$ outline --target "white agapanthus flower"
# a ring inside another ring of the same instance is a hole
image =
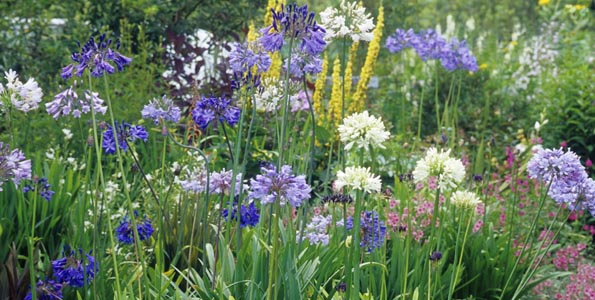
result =
[[[24,84],[19,80],[18,75],[15,71],[11,70],[5,72],[5,79],[7,80],[6,87],[3,87],[0,83],[0,97],[4,97],[6,95],[15,109],[25,112],[37,109],[43,95],[42,91],[37,82],[32,77]],[[7,104],[0,100],[0,106]]]
[[[343,124],[338,127],[340,139],[345,145],[345,150],[350,151],[353,147],[369,149],[371,147],[386,148],[381,144],[384,142],[390,137],[390,133],[384,129],[385,127],[381,119],[369,115],[368,111],[364,111],[361,113],[355,113],[345,118]]]
[[[373,30],[375,26],[371,16],[365,12],[365,8],[355,2],[347,2],[343,0],[338,9],[331,7],[329,7],[320,13],[321,19],[320,25],[326,30],[325,40],[330,40],[337,38],[348,36],[354,41],[371,41],[373,37]]]
[[[375,192],[379,192],[381,188],[381,181],[380,177],[375,175],[371,173],[369,168],[359,167],[346,167],[345,172],[341,171],[337,172],[337,179],[334,183],[334,187],[339,190],[346,186],[347,187],[356,190],[362,190],[369,193]]]
[[[468,191],[464,190],[466,191],[457,191],[452,194],[451,198],[451,202],[454,206],[463,208],[474,209],[481,202],[477,195],[473,192]]]
[[[414,178],[415,182],[419,182],[424,181],[433,176],[437,178],[437,185],[442,190],[450,190],[454,188],[462,181],[465,176],[465,169],[463,163],[458,159],[450,157],[450,149],[445,152],[443,151],[438,152],[436,148],[433,147],[428,150],[426,155],[423,159],[419,160],[412,174]]]

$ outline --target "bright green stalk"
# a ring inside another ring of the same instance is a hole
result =
[[[459,240],[461,228],[461,223],[465,220],[461,219],[458,223],[458,227],[456,240],[455,251],[455,262],[458,256],[458,261],[456,267],[454,271],[451,275],[450,287],[449,289],[448,300],[452,299],[452,295],[454,294],[455,287],[457,283],[458,279],[458,275],[461,269],[463,255],[471,222],[474,211],[472,210],[472,208],[470,212],[468,208],[464,208],[466,213],[461,217],[468,217],[466,227],[463,238],[462,244],[459,248]],[[458,252],[460,248],[460,253]]]
[[[285,152],[286,142],[286,135],[288,118],[289,110],[289,93],[290,79],[291,57],[292,50],[293,44],[293,37],[289,39],[289,50],[287,62],[287,71],[285,75],[285,85],[283,106],[282,108],[283,112],[282,116],[281,133],[278,139],[279,149],[279,158],[277,166],[279,170],[283,164]]]
[[[307,184],[311,185],[312,176],[314,165],[315,142],[316,136],[316,124],[314,111],[312,102],[308,94],[307,90],[306,77],[302,76],[304,90],[309,107],[309,110],[312,123],[310,147],[310,152],[309,165],[307,174]]]
[[[35,300],[37,299],[36,288],[35,288],[37,283],[36,276],[34,257],[34,249],[35,237],[34,237],[36,217],[37,192],[37,188],[36,186],[32,202],[33,202],[32,209],[32,219],[31,224],[30,235],[28,239],[28,249],[29,261],[28,259],[29,264],[30,276],[32,299]]]
[[[361,235],[360,228],[363,197],[363,192],[359,190],[356,193],[355,207],[353,228],[354,232],[352,244],[352,255],[350,260],[353,267],[353,286],[354,288],[351,294],[351,300],[359,300],[360,286],[360,270],[359,266],[361,253],[361,249],[360,245]],[[348,270],[349,273],[352,270]]]
[[[279,230],[280,208],[280,195],[277,195],[273,207],[276,214],[271,218],[273,223],[271,228],[272,232],[272,250],[271,255],[269,260],[268,277],[267,294],[266,299],[269,300],[276,298],[277,292],[277,285],[273,289],[273,284],[276,280],[276,274],[275,270],[276,266],[276,260],[278,252],[279,245],[278,241],[279,237]]]
[[[420,103],[418,107],[418,121],[417,136],[417,140],[420,141],[421,141],[421,123],[423,111],[423,101],[424,99],[425,83],[422,87],[420,98]]]
[[[438,65],[434,65],[435,73],[435,98],[434,96],[435,104],[436,117],[437,129],[437,133],[440,133],[441,128],[440,115],[440,107],[438,97],[439,84],[438,71]]]

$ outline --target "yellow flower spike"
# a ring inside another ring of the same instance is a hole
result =
[[[543,6],[549,4],[551,0],[539,0],[538,3],[539,6]]]
[[[380,49],[380,43],[382,36],[382,32],[384,25],[384,11],[382,3],[379,8],[377,23],[373,33],[374,37],[370,43],[364,65],[360,74],[360,79],[357,85],[357,87],[352,99],[353,104],[351,108],[352,112],[359,112],[363,110],[365,105],[364,105],[368,83],[373,73],[374,66]]]
[[[348,60],[346,64],[345,74],[344,78],[345,82],[345,93],[344,97],[346,104],[347,107],[348,105],[348,112],[351,112],[351,102],[350,100],[352,84],[353,62],[355,59],[356,54],[359,43],[360,42],[354,42],[351,47]]]
[[[257,34],[255,26],[253,21],[250,21],[248,29],[247,37],[247,41],[249,42],[253,42],[257,40]]]
[[[328,57],[326,52],[323,57],[322,66],[322,71],[317,76],[315,83],[315,90],[312,97],[313,107],[315,114],[317,117],[317,124],[320,126],[324,123],[324,106],[322,100],[324,95],[324,91],[326,79],[326,75],[328,72]]]
[[[328,114],[326,120],[331,121],[335,124],[335,128],[340,123],[342,99],[341,98],[341,80],[340,76],[341,70],[341,63],[338,57],[334,61],[333,65],[332,80],[332,84],[331,97],[330,95]]]

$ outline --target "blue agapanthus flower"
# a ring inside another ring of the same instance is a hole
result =
[[[360,229],[362,233],[361,237],[360,246],[366,249],[367,252],[371,252],[375,249],[381,247],[384,243],[386,235],[386,226],[384,222],[379,219],[379,214],[375,211],[366,211],[362,213],[360,220]],[[353,229],[353,217],[348,217],[346,224],[346,229]]]
[[[129,65],[132,59],[123,55],[118,52],[113,50],[110,47],[112,42],[111,38],[106,40],[106,34],[101,34],[98,42],[92,37],[82,46],[80,52],[74,52],[71,57],[71,60],[75,62],[63,68],[61,75],[64,79],[71,78],[73,74],[77,76],[81,77],[86,69],[89,68],[93,77],[102,77],[105,73],[112,74],[117,70],[111,63],[115,64],[118,71],[122,71],[125,66]],[[116,47],[116,51],[120,46],[120,42],[117,40]]]
[[[165,94],[160,98],[155,98],[150,101],[149,104],[145,105],[141,112],[142,117],[146,119],[152,119],[155,125],[157,125],[161,122],[166,121],[177,123],[181,117],[181,112],[180,108],[175,105],[172,99],[168,98]]]
[[[16,186],[23,180],[31,178],[31,159],[26,159],[24,153],[18,149],[13,149],[11,150],[9,145],[0,142],[0,191],[3,191],[2,186],[5,181],[12,180]]]
[[[260,216],[258,208],[256,208],[254,202],[252,202],[248,205],[240,205],[239,220],[240,218],[240,228],[243,228],[247,226],[253,227],[257,225],[260,219]],[[222,215],[226,221],[238,220],[238,207],[237,203],[234,203],[230,214],[228,207],[222,210]]]
[[[36,296],[38,300],[63,300],[62,288],[62,284],[55,281],[47,279],[43,281],[39,280],[36,284]],[[24,298],[24,300],[32,300],[32,293],[33,292],[29,291]]]
[[[231,105],[231,99],[224,97],[214,97],[212,96],[207,98],[203,96],[202,100],[197,103],[195,108],[192,112],[192,117],[195,123],[203,130],[207,128],[209,124],[213,121],[225,122],[231,126],[234,126],[239,120],[241,112],[239,108]]]
[[[396,29],[395,33],[387,38],[386,43],[386,48],[392,53],[396,53],[400,52],[405,49],[412,47],[412,41],[418,37],[413,30],[414,29],[409,29],[406,31],[402,29]]]
[[[37,189],[39,195],[47,201],[50,201],[52,196],[55,192],[51,190],[51,186],[48,182],[47,178],[40,178],[36,180],[32,180],[30,184],[25,185],[23,188],[23,192],[26,193],[30,191],[34,191]]]
[[[133,226],[132,222],[128,216],[125,216],[116,230],[116,234],[117,238],[121,243],[128,244],[132,244],[134,241],[134,235]],[[145,216],[143,220],[138,219],[138,213],[135,211],[134,213],[136,220],[135,219],[139,238],[141,241],[146,240],[150,238],[154,231],[151,220]]]
[[[148,134],[143,126],[139,125],[133,125],[123,122],[119,123],[115,121],[116,133],[110,125],[107,125],[107,129],[103,134],[102,148],[104,149],[106,154],[114,154],[117,152],[116,145],[116,136],[117,138],[117,142],[119,147],[122,151],[126,151],[129,147],[128,143],[132,143],[138,139],[143,140],[145,143],[148,139]]]
[[[276,11],[275,9],[271,9],[273,18],[273,24],[260,30],[262,34],[260,42],[264,49],[270,52],[275,52],[281,50],[286,38],[291,39],[295,39],[300,49],[314,56],[319,55],[324,49],[326,45],[324,38],[326,32],[324,28],[318,25],[314,18],[316,13],[308,11],[307,5],[299,6],[295,4],[282,6],[280,11]]]
[[[278,198],[282,206],[288,202],[294,207],[299,207],[303,201],[310,198],[311,188],[306,182],[304,175],[296,176],[293,174],[291,166],[286,165],[282,166],[280,171],[278,172],[276,167],[269,165],[263,165],[261,169],[262,174],[257,175],[255,179],[250,179],[250,186],[249,199],[259,199],[262,205],[272,203]]]
[[[83,256],[82,250],[79,249],[78,254],[74,250],[70,250],[69,255],[59,259],[52,261],[52,266],[55,278],[59,283],[73,287],[83,287],[87,283],[91,282],[95,276],[95,272],[99,270],[96,264],[95,259],[90,253]],[[67,246],[63,254],[64,256],[68,251]]]

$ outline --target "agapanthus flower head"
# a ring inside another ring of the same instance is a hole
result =
[[[20,81],[17,73],[10,68],[5,74],[5,78],[7,81],[6,88],[0,83],[0,108],[10,103],[15,109],[25,112],[25,113],[38,108],[40,102],[43,95],[42,91],[35,79],[31,78],[24,84]]]
[[[21,150],[17,149],[11,150],[8,144],[0,143],[0,191],[2,191],[2,185],[5,181],[12,180],[16,186],[23,180],[27,179],[31,179],[31,160],[25,158],[24,154]]]
[[[28,184],[23,187],[23,192],[26,193],[30,191],[37,191],[41,197],[45,199],[46,201],[50,201],[52,196],[55,192],[51,190],[51,186],[48,182],[47,178],[40,178],[32,180],[29,184]]]
[[[441,252],[439,251],[433,251],[429,256],[429,260],[434,261],[434,262],[439,261],[442,257],[443,256]]]
[[[353,190],[362,190],[369,193],[375,192],[379,192],[381,187],[381,180],[379,176],[376,176],[371,173],[369,168],[361,167],[346,167],[345,172],[341,171],[337,172],[337,179],[334,183],[335,189],[340,190],[344,187],[347,187]]]
[[[354,41],[371,41],[373,37],[373,30],[375,26],[371,16],[366,13],[365,8],[356,2],[342,0],[338,9],[337,8],[329,7],[320,13],[321,19],[320,25],[325,28],[326,32],[325,39],[330,40],[336,38],[349,37]]]
[[[201,168],[194,168],[188,171],[184,180],[180,180],[179,183],[184,191],[189,192],[198,193],[202,192],[206,190],[207,176],[206,171]]]
[[[253,99],[256,106],[257,111],[271,112],[275,112],[279,109],[281,101],[284,97],[285,89],[283,88],[284,84],[278,79],[272,78],[268,78],[262,81],[261,87],[263,88],[261,93],[255,94]],[[301,85],[294,82],[290,82],[288,89],[290,95],[296,95],[301,89]]]
[[[280,51],[285,42],[285,38],[294,39],[299,43],[298,47],[302,50],[314,56],[319,55],[324,49],[327,43],[324,41],[325,29],[317,24],[314,18],[315,12],[308,12],[308,5],[300,6],[294,3],[289,5],[282,5],[281,10],[277,11],[271,8],[273,19],[273,24],[260,30],[262,36],[260,39],[261,46],[267,51],[272,52]]]
[[[84,91],[84,97],[80,97],[76,91],[77,82],[75,80],[74,85],[57,94],[54,98],[54,100],[45,104],[47,112],[55,119],[57,119],[61,116],[71,115],[76,118],[80,118],[83,113],[88,113],[92,111],[92,109],[97,113],[105,114],[107,110],[107,106],[104,105],[104,100],[99,98],[98,93],[87,90]]]
[[[442,55],[442,49],[446,44],[446,40],[438,33],[432,29],[422,30],[416,37],[412,39],[410,43],[412,48],[414,48],[418,55],[423,61],[427,61],[429,59],[440,59]]]
[[[270,68],[272,60],[268,54],[264,51],[259,43],[253,42],[247,42],[245,43],[235,43],[232,50],[229,55],[229,60],[230,66],[233,72],[245,73],[252,70],[258,73],[266,72]]]
[[[172,99],[168,98],[165,94],[160,98],[155,98],[150,101],[149,104],[145,105],[141,112],[142,117],[146,119],[152,119],[155,125],[157,125],[161,122],[166,121],[177,123],[181,117],[181,112],[180,108],[175,105]]]
[[[214,97],[212,96],[207,98],[203,96],[202,100],[197,102],[196,106],[192,112],[192,117],[195,123],[203,130],[213,121],[218,122],[226,122],[228,125],[233,127],[239,120],[241,112],[239,108],[231,105],[231,99],[224,97]]]
[[[318,55],[311,55],[310,53],[300,50],[296,50],[291,52],[291,61],[290,68],[289,72],[294,76],[300,78],[306,75],[306,74],[315,75],[322,71],[322,61]],[[284,70],[287,71],[287,63],[284,63],[283,66]]]
[[[62,284],[53,280],[44,279],[44,281],[40,280],[36,283],[36,296],[38,300],[63,300],[62,288]],[[33,292],[29,291],[24,298],[24,300],[32,300],[32,293]]]
[[[276,167],[270,165],[261,167],[261,174],[250,180],[250,186],[249,199],[259,199],[262,205],[272,203],[278,199],[283,207],[287,202],[294,207],[299,207],[304,200],[310,199],[311,188],[306,182],[304,175],[294,176],[291,166],[286,165],[282,166],[279,172]]]
[[[257,225],[259,221],[260,217],[259,210],[255,206],[254,202],[250,202],[250,205],[240,205],[240,211],[238,216],[238,210],[237,212],[238,207],[237,203],[234,203],[232,208],[231,215],[229,212],[228,208],[223,209],[222,214],[226,221],[236,220],[237,222],[239,215],[240,222],[240,228],[243,228],[247,226],[253,227]]]
[[[366,110],[360,113],[355,113],[345,118],[342,125],[341,124],[338,128],[340,140],[345,144],[345,150],[350,151],[354,146],[368,150],[372,147],[385,148],[383,144],[390,136],[390,132],[386,131],[383,123],[380,119],[370,115]]]
[[[576,210],[588,210],[595,217],[595,181],[590,178],[586,178],[577,185],[568,185],[562,181],[554,181],[550,187],[548,195],[558,203],[561,204],[567,204],[569,209]]]
[[[78,253],[75,251],[65,247],[62,258],[52,261],[52,268],[56,279],[59,283],[73,287],[83,287],[87,283],[91,282],[95,276],[95,272],[99,270],[96,264],[95,259],[90,253],[83,255],[83,251],[79,249]]]
[[[210,189],[211,193],[216,194],[222,194],[229,195],[232,187],[232,183],[233,171],[224,169],[219,172],[215,172],[211,173],[210,178]],[[242,181],[242,173],[237,173],[234,185],[235,195],[239,194],[241,189],[245,191]]]
[[[398,53],[408,48],[412,48],[412,42],[418,37],[411,28],[406,31],[402,29],[396,29],[394,34],[388,37],[386,41],[386,48],[392,53]]]
[[[322,202],[327,203],[337,203],[346,204],[351,203],[353,202],[353,198],[348,194],[335,193],[333,194],[324,196],[322,199]]]
[[[134,228],[131,220],[127,215],[121,220],[120,224],[116,230],[116,236],[119,241],[124,244],[133,244],[135,240]],[[151,220],[144,216],[143,220],[139,218],[136,210],[134,213],[139,240],[142,241],[149,239],[154,231]]]
[[[328,229],[332,222],[332,216],[314,215],[311,220],[306,226],[305,231],[303,237],[309,241],[311,245],[321,245],[325,246],[329,244],[330,239],[330,235],[328,233]],[[298,231],[297,237],[299,240],[300,236]]]
[[[74,63],[63,68],[61,74],[62,78],[66,79],[72,77],[73,74],[77,76],[81,77],[86,69],[89,68],[92,76],[95,77],[102,77],[105,73],[111,74],[115,73],[117,67],[117,71],[123,71],[124,67],[130,64],[132,60],[131,58],[124,56],[110,48],[112,42],[111,38],[106,40],[106,34],[101,34],[97,42],[93,36],[82,46],[80,52],[74,52],[71,57],[71,59]],[[116,46],[116,50],[118,50],[120,45],[119,40]],[[116,64],[116,68],[111,64],[112,63]]]
[[[541,149],[536,152],[528,163],[527,170],[530,178],[536,179],[549,184],[551,182],[552,185],[557,184],[561,186],[575,186],[579,184],[588,177],[587,176],[586,172],[580,161],[580,159],[574,152],[570,151],[565,152],[562,148],[558,149]]]
[[[360,220],[360,229],[362,233],[361,238],[360,246],[366,249],[367,252],[371,252],[375,249],[381,247],[384,243],[386,235],[386,226],[384,222],[380,220],[379,215],[376,211],[366,211],[362,212]],[[349,217],[345,228],[349,230],[353,229],[353,217]]]
[[[450,157],[450,150],[438,152],[437,148],[431,147],[427,152],[425,157],[418,161],[414,170],[413,175],[415,182],[420,182],[428,180],[431,177],[436,177],[438,187],[442,190],[450,190],[456,187],[462,181],[465,176],[465,168],[461,160]]]
[[[464,190],[466,191],[456,191],[452,193],[451,198],[451,202],[454,206],[467,209],[475,209],[476,206],[481,203],[481,202],[477,195],[473,192],[468,191]]]
[[[148,134],[143,126],[139,125],[132,125],[125,122],[120,122],[122,123],[115,122],[115,133],[112,126],[108,125],[106,131],[104,131],[103,136],[102,146],[104,149],[106,154],[114,154],[117,152],[116,145],[116,137],[117,139],[117,145],[122,151],[126,151],[129,147],[129,143],[132,143],[138,139],[139,139],[145,142],[148,140]]]
[[[454,38],[443,47],[440,58],[440,62],[447,71],[454,71],[458,69],[464,69],[473,72],[477,72],[478,68],[477,62],[475,56],[471,53],[464,40],[460,42],[455,38]]]

